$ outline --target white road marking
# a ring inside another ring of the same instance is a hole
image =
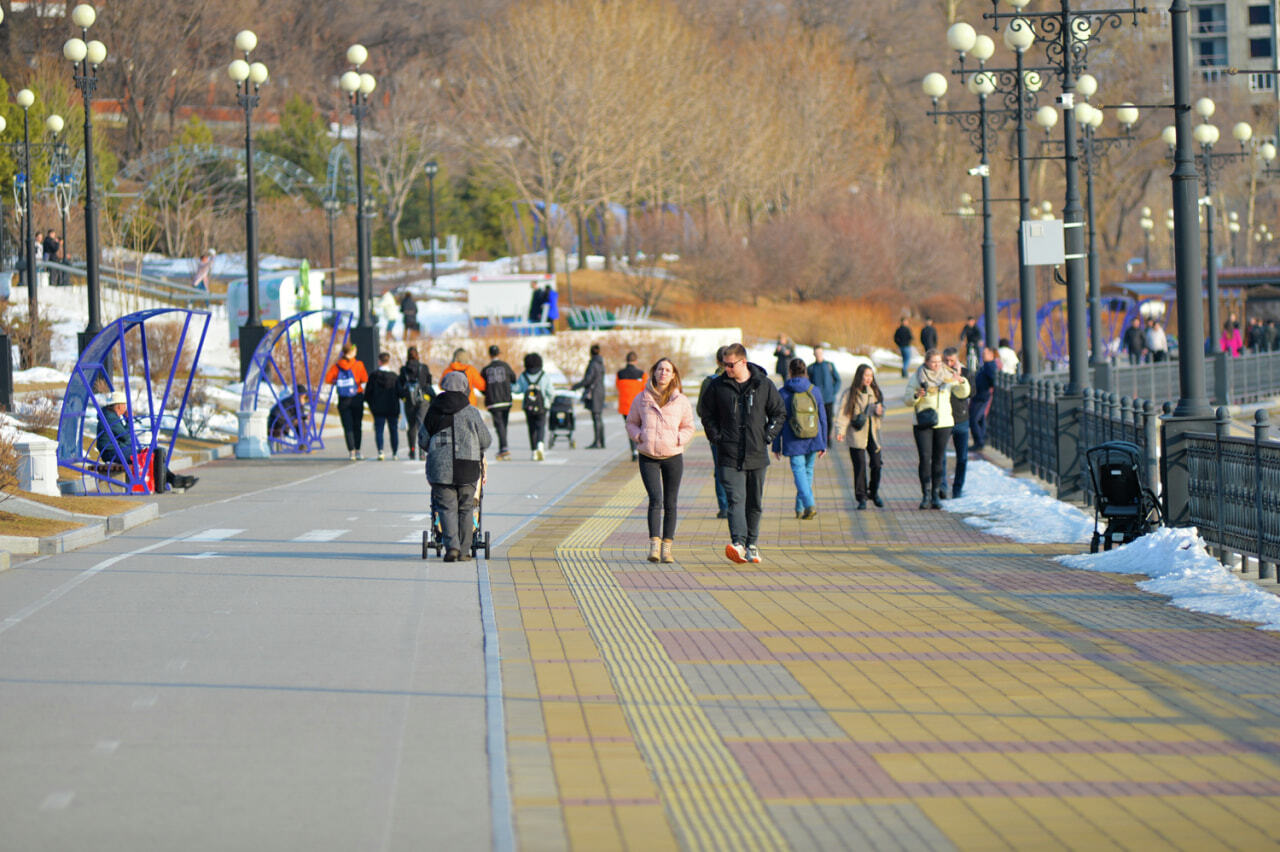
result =
[[[216,558],[221,558],[221,554],[214,552],[206,552],[208,551],[197,554],[176,554],[177,558],[196,560],[200,560]]]
[[[405,544],[420,543],[422,540],[422,530],[407,533],[398,543]]]
[[[243,529],[219,529],[215,528],[202,531],[189,536],[184,540],[189,541],[221,541],[236,536],[246,531]]]
[[[428,514],[413,514],[404,516],[410,522],[419,523],[426,520],[428,518]]]
[[[294,542],[325,542],[332,541],[350,532],[350,530],[344,529],[313,529],[293,539]]]
[[[60,810],[64,810],[70,805],[75,796],[74,791],[60,791],[48,794],[39,807],[42,811]]]
[[[102,740],[95,744],[93,752],[99,754],[114,754],[118,749],[121,743],[119,740]]]
[[[158,701],[158,694],[153,694],[140,697],[134,700],[132,704],[133,709],[147,709],[155,706]]]

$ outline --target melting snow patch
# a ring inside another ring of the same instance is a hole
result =
[[[1088,543],[1094,530],[1094,520],[1074,506],[1061,502],[1051,496],[1037,483],[1028,479],[1013,477],[989,462],[973,459],[968,462],[963,497],[942,502],[944,509],[965,515],[966,522],[986,532],[1026,543]],[[949,475],[954,471],[954,458],[948,458]]]
[[[1056,560],[1068,567],[1099,572],[1148,575],[1151,579],[1138,583],[1138,589],[1169,596],[1173,605],[1185,609],[1259,624],[1261,629],[1280,630],[1280,598],[1235,575],[1207,551],[1204,542],[1192,528],[1163,528],[1126,545],[1103,553],[1061,556]]]

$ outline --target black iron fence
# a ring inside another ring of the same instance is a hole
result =
[[[1190,520],[1218,558],[1229,565],[1233,562],[1232,553],[1255,561],[1260,579],[1274,579],[1280,556],[1280,441],[1271,440],[1268,413],[1261,410],[1255,413],[1254,435],[1250,438],[1229,436],[1231,422],[1228,410],[1221,406],[1217,411],[1214,433],[1186,433]]]

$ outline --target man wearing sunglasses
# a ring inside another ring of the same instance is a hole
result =
[[[705,399],[700,399],[698,409],[707,438],[715,449],[717,482],[723,486],[728,506],[728,523],[731,540],[724,552],[735,563],[759,563],[761,559],[757,545],[763,491],[771,443],[782,429],[786,419],[786,408],[778,391],[763,368],[748,362],[745,348],[738,342],[723,349],[723,373],[706,384]]]

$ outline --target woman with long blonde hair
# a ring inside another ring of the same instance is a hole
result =
[[[639,456],[639,471],[648,495],[649,562],[673,563],[672,548],[677,521],[677,501],[683,470],[683,453],[695,431],[692,407],[683,393],[678,369],[668,358],[660,358],[649,371],[650,379],[644,390],[633,402],[625,420],[628,437],[635,443]]]

